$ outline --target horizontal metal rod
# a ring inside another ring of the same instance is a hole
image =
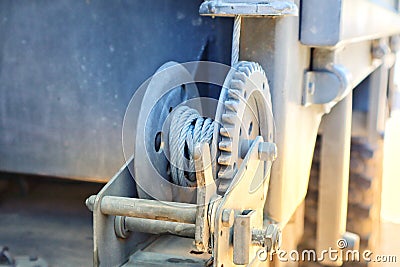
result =
[[[129,217],[125,217],[125,226],[127,230],[134,232],[139,232],[155,234],[171,234],[186,237],[195,238],[195,224],[191,224],[174,222],[155,220]]]
[[[153,200],[131,198],[111,196],[104,196],[101,201],[100,208],[103,214],[118,216],[123,216],[157,220],[179,222],[189,224],[195,224],[196,218],[196,205],[173,202],[164,202]]]

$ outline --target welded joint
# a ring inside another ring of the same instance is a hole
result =
[[[284,0],[272,0],[268,1],[250,0],[240,0],[242,1],[234,0],[205,0],[201,5],[199,11],[200,15],[211,16],[226,16],[230,17],[239,15],[244,16],[298,16],[299,12],[298,6],[292,1]]]
[[[329,64],[325,70],[320,70],[306,71],[304,79],[303,93],[302,104],[305,106],[316,104],[333,104],[338,102],[344,98],[351,90],[351,74],[344,66],[337,64]]]

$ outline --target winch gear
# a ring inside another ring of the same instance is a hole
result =
[[[241,61],[234,66],[228,74],[221,92],[216,114],[215,119],[220,125],[216,129],[220,138],[218,145],[219,154],[218,157],[218,193],[225,194],[232,180],[242,161],[240,147],[242,141],[254,139],[258,135],[262,135],[265,141],[272,141],[273,135],[273,122],[268,118],[272,118],[271,99],[268,83],[265,73],[261,66],[257,63],[253,62]],[[260,106],[262,101],[266,103],[265,111]],[[267,110],[271,113],[259,116]]]

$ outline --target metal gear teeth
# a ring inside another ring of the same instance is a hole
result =
[[[227,123],[233,125],[235,125],[238,120],[235,113],[226,113],[222,115],[222,122]]]
[[[227,191],[232,181],[229,177],[229,179],[221,179],[220,177],[220,180],[218,188],[218,193],[223,194]]]
[[[237,116],[240,104],[245,101],[244,98],[244,92],[246,88],[246,84],[249,85],[248,80],[251,75],[255,72],[260,72],[265,76],[265,72],[259,64],[251,62],[241,61],[235,66],[236,70],[233,74],[227,92],[227,96],[224,103],[225,111],[221,118],[222,126],[220,129],[221,140],[218,145],[219,149],[221,153],[218,160],[220,167],[218,174],[220,181],[218,189],[219,193],[225,193],[229,186],[235,173],[235,165],[236,160],[233,156],[233,139],[238,132],[235,132],[235,127],[240,127],[240,122]]]
[[[248,78],[251,74],[252,70],[247,66],[242,66],[244,67],[240,67],[238,68],[240,72],[245,73]]]
[[[219,149],[224,151],[231,152],[232,152],[232,141],[230,140],[224,140],[220,142],[219,145]]]
[[[225,152],[221,152],[221,154],[218,159],[218,163],[221,165],[231,165],[232,161],[232,154],[230,153]]]
[[[227,100],[224,104],[226,109],[236,113],[238,111],[239,105],[239,101],[233,100]]]
[[[246,81],[249,76],[250,75],[245,74],[247,73],[241,72],[237,72],[234,74],[234,78],[233,79],[239,80],[243,82],[243,83],[246,82]]]
[[[227,137],[228,138],[232,136],[233,136],[234,131],[234,127],[224,127],[220,128],[220,133],[223,137]]]
[[[245,85],[243,81],[239,79],[234,79],[236,80],[232,80],[230,84],[230,88],[232,89],[236,89],[243,90],[243,89]]]
[[[226,179],[231,180],[234,174],[234,170],[233,166],[229,165],[225,165],[227,166],[221,166],[221,167],[218,173],[218,178],[221,179]]]
[[[228,96],[232,98],[234,100],[240,100],[240,99],[242,96],[242,91],[240,90],[234,89],[230,89],[228,92]]]

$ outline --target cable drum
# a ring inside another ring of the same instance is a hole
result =
[[[194,155],[194,151],[196,143],[203,143],[205,142],[211,145],[213,137],[215,123],[214,119],[202,117],[196,110],[186,106],[182,106],[177,108],[172,115],[169,131],[169,147],[171,170],[171,179],[174,184],[187,187],[195,187],[196,183]]]

